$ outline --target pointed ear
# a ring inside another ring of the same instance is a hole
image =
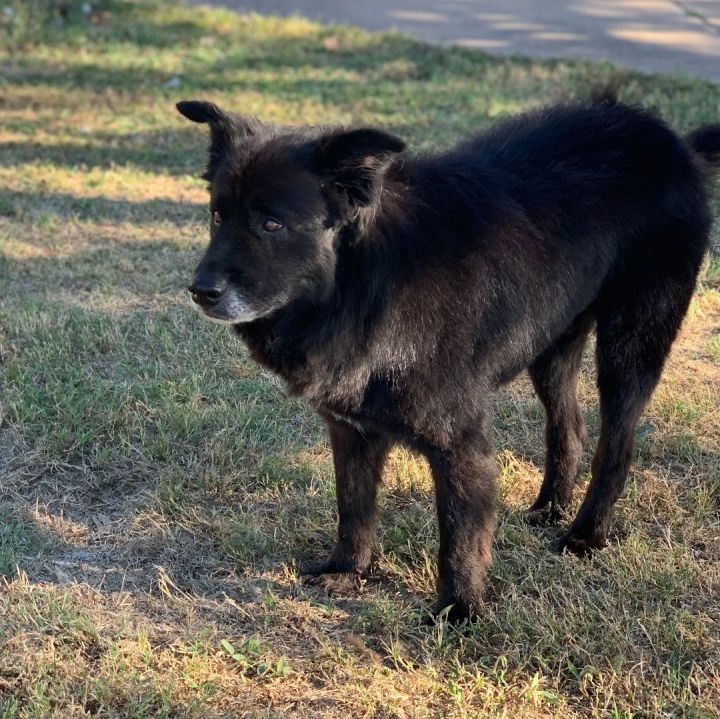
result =
[[[207,170],[203,176],[207,181],[212,181],[220,162],[229,149],[238,144],[247,137],[256,133],[262,124],[254,118],[245,118],[224,110],[213,103],[201,101],[182,101],[177,103],[176,107],[181,114],[190,120],[197,123],[209,124],[210,132],[209,160]]]
[[[336,185],[343,189],[351,203],[360,206],[370,204],[375,196],[381,171],[393,155],[405,150],[405,142],[393,135],[370,127],[346,131],[337,131],[320,139],[316,147],[315,156],[316,166],[320,173],[330,175]]]
[[[198,123],[216,123],[221,121],[227,114],[213,103],[201,101],[181,101],[176,104],[176,107],[181,114],[192,121]]]

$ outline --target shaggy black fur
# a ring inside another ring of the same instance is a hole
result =
[[[198,308],[212,319],[234,325],[256,360],[280,375],[295,394],[307,397],[328,424],[335,462],[339,523],[336,549],[318,572],[329,589],[366,571],[371,559],[377,491],[387,450],[398,441],[426,455],[434,476],[440,531],[438,610],[452,603],[452,619],[470,616],[480,605],[484,578],[491,556],[496,490],[496,469],[491,423],[491,397],[494,390],[527,367],[547,414],[545,478],[532,512],[557,519],[566,512],[578,474],[585,431],[574,388],[587,335],[595,328],[602,428],[586,496],[563,541],[568,549],[580,553],[605,545],[611,514],[627,475],[636,423],[654,388],[689,303],[708,242],[709,218],[705,174],[720,158],[720,125],[699,129],[683,141],[658,118],[605,98],[583,104],[550,108],[515,117],[441,155],[405,155],[402,140],[375,129],[280,128],[228,113],[207,102],[182,102],[177,107],[188,119],[210,125],[211,242],[189,289]]]

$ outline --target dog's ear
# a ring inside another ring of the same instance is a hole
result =
[[[360,128],[346,131],[337,131],[323,137],[318,141],[315,152],[316,167],[321,174],[329,175],[336,186],[342,189],[352,204],[362,206],[370,204],[374,198],[378,185],[378,180],[380,173],[391,157],[405,149],[405,143],[397,137],[386,132],[370,128]]]
[[[202,101],[180,101],[176,106],[179,112],[191,121],[198,123],[208,124],[210,128],[210,139],[208,169],[203,177],[211,182],[220,162],[229,149],[238,144],[247,137],[256,133],[261,123],[254,118],[246,118],[224,110],[213,103]]]
[[[202,101],[181,101],[177,103],[176,107],[181,114],[192,121],[198,123],[218,123],[222,121],[226,118],[227,114],[216,105],[214,103]]]

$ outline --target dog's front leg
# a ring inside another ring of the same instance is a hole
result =
[[[389,447],[388,439],[376,433],[359,431],[343,420],[325,417],[329,429],[334,461],[338,510],[338,531],[336,545],[329,559],[323,564],[313,568],[307,572],[317,578],[313,581],[330,592],[346,590],[367,570],[370,564],[375,531],[377,489],[380,482],[384,463]]]
[[[428,454],[435,484],[440,540],[438,575],[439,582],[437,613],[452,604],[448,617],[452,622],[476,615],[480,608],[486,572],[491,560],[491,550],[494,530],[497,468],[492,443],[486,435],[474,433],[450,449],[434,451]]]

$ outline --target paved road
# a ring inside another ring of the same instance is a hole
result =
[[[354,24],[371,30],[395,28],[431,42],[472,47],[495,53],[518,53],[541,57],[574,57],[609,61],[647,71],[675,72],[702,76],[720,82],[720,0],[261,0],[192,0],[230,7],[238,10],[286,15],[295,13],[322,21]]]

